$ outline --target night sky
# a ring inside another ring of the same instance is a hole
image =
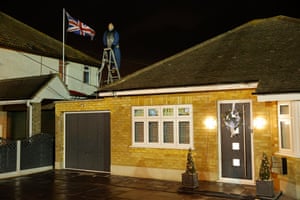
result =
[[[30,3],[30,1],[23,1],[20,6],[20,1],[13,0],[1,2],[1,11],[34,28],[56,39],[62,41],[63,31],[63,7],[73,17],[78,19],[94,29],[97,33],[93,41],[87,37],[79,36],[72,33],[66,33],[66,44],[86,53],[101,60],[103,47],[102,40],[103,33],[106,29],[109,22],[113,22],[115,29],[120,33],[121,65],[121,74],[124,75],[131,73],[138,69],[145,67],[155,62],[179,52],[232,29],[254,19],[261,18],[272,17],[278,15],[284,15],[297,18],[300,18],[300,10],[297,1],[285,0],[272,0],[268,1],[262,0],[247,0],[241,1],[225,0],[183,0],[179,1],[175,0],[162,0],[106,1],[56,1],[47,2],[43,1]]]

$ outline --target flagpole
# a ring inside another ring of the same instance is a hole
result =
[[[65,81],[65,8],[63,8],[63,43],[62,58],[62,79],[64,83]]]

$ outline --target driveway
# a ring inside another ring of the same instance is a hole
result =
[[[199,181],[199,189],[191,191],[183,189],[180,182],[138,178],[119,176],[102,173],[68,170],[51,170],[45,172],[18,177],[3,179],[0,180],[0,199],[3,200],[103,200],[165,200],[196,200],[237,199],[255,199],[255,186],[241,186],[241,185]],[[281,195],[278,199],[287,199]]]

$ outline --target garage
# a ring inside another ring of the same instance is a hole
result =
[[[71,113],[65,113],[65,168],[83,170],[99,171],[106,172],[110,172],[110,166],[111,162],[110,153],[110,112],[73,112]]]

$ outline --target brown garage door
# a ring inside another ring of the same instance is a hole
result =
[[[65,119],[65,128],[66,126],[65,135],[66,133],[65,142],[65,149],[66,147],[65,156],[65,167],[67,168],[100,171],[110,172],[110,112],[94,112],[92,113],[67,113]]]

